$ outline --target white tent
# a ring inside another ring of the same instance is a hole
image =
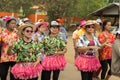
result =
[[[120,7],[120,3],[112,3],[108,5],[93,12],[88,15],[91,15],[104,17],[119,17],[120,12],[119,7]]]

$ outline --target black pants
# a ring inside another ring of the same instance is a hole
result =
[[[110,70],[109,68],[108,75],[111,75],[111,59],[109,59],[107,60],[100,61],[100,62],[102,66],[101,79],[105,79],[106,74],[108,69],[108,63],[110,68]]]
[[[15,65],[15,62],[2,62],[4,63],[0,63],[0,76],[1,80],[7,80],[6,77],[7,79],[7,75],[8,73],[9,67],[11,67]],[[10,80],[16,80],[11,72],[10,73]]]
[[[50,80],[51,78],[51,74],[52,70],[50,71],[43,70],[42,72],[41,79],[42,80]],[[58,80],[59,74],[60,74],[60,70],[53,70],[53,75],[52,80]]]
[[[92,80],[93,74],[93,72],[87,72],[81,71],[81,74],[82,80]]]

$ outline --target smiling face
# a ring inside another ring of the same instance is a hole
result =
[[[86,28],[86,32],[90,33],[94,33],[95,29],[94,31],[94,25],[88,25],[84,28]]]
[[[58,34],[60,29],[58,26],[52,26],[50,29],[51,33],[56,34]]]
[[[38,29],[38,31],[43,33],[44,32],[46,31],[47,27],[43,25],[41,25]]]
[[[30,38],[32,37],[33,32],[33,28],[29,27],[28,27],[24,29],[23,30],[22,32],[25,37]]]
[[[110,31],[111,29],[111,22],[107,22],[107,24],[105,26],[105,30]]]
[[[16,25],[16,20],[11,20],[7,23],[7,27],[12,30],[14,30],[14,29]]]

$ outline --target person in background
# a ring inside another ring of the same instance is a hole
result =
[[[116,33],[116,39],[112,46],[112,57],[111,70],[112,77],[110,77],[110,80],[112,80],[112,78],[113,76],[115,80],[119,80],[120,78],[120,31],[119,29]]]
[[[103,23],[101,19],[97,19],[96,22],[97,22],[99,26],[95,33],[95,34],[98,38],[99,35],[102,31],[102,27]]]
[[[78,32],[76,36],[77,40],[84,32],[84,28],[82,27],[86,24],[86,20],[81,20],[80,22],[80,26],[81,28]]]
[[[49,27],[50,31],[50,32],[48,36],[48,37],[43,38],[43,42],[42,40],[44,47],[44,53],[46,56],[47,57],[43,58],[42,63],[43,69],[41,77],[41,80],[51,80],[51,72],[53,72],[53,75],[52,80],[58,80],[59,76],[61,70],[63,70],[66,64],[66,60],[64,54],[65,56],[66,51],[67,51],[65,42],[64,41],[63,39],[58,36],[60,29],[60,24],[59,26],[58,22],[54,21],[51,21],[50,28]]]
[[[95,54],[96,54],[98,49],[99,49],[103,46],[105,45],[101,45],[98,40],[98,39],[94,34],[95,31],[98,27],[97,22],[96,22],[93,20],[88,20],[83,28],[84,29],[84,33],[82,33],[78,40],[77,47],[78,52],[80,52],[79,56],[77,57],[75,61],[75,65],[78,69],[79,71],[80,69],[81,73],[82,80],[92,80],[93,74],[93,72],[98,70],[101,66],[101,65],[98,58],[97,58]]]
[[[103,23],[103,29],[101,34],[100,32],[100,35],[98,37],[100,43],[102,44],[106,43],[108,44],[104,46],[99,53],[100,55],[99,54],[101,64],[102,66],[101,79],[103,80],[109,78],[109,77],[111,74],[111,66],[112,52],[112,45],[115,39],[115,37],[113,33],[111,31],[111,22],[109,20],[105,20]],[[107,74],[108,66],[109,64],[110,70],[109,68],[108,74]],[[107,78],[106,76],[107,75]]]
[[[21,79],[28,80],[35,80],[39,79],[37,78],[42,70],[42,67],[40,63],[40,49],[43,47],[33,41],[31,38],[32,37],[34,25],[29,24],[25,24],[19,27],[19,39],[14,43],[12,43],[10,42],[11,45],[9,49],[9,53],[11,53],[8,55],[15,54],[17,55],[17,63],[12,67],[11,72],[17,80]]]
[[[59,23],[60,27],[60,32],[64,33],[62,34],[65,35],[66,40],[68,38],[68,34],[63,24],[64,24],[64,21],[63,20],[58,18],[58,19],[55,20]]]
[[[77,23],[76,25],[76,29],[73,33],[72,36],[73,42],[75,53],[75,59],[79,54],[76,48],[77,39],[76,36],[79,30],[81,29],[80,24],[81,23]]]
[[[2,30],[2,33],[0,35],[1,40],[0,41],[2,45],[1,55],[0,64],[0,76],[1,80],[6,80],[8,79],[6,79],[7,77],[7,76],[9,68],[11,69],[11,67],[15,65],[16,61],[16,55],[14,54],[10,56],[9,54],[8,56],[8,50],[10,46],[9,42],[14,42],[18,39],[18,35],[17,34],[14,30],[14,28],[16,25],[16,19],[14,18],[10,18],[10,17],[6,19],[6,28]],[[15,79],[12,73],[10,73],[10,80],[15,80]]]
[[[34,23],[30,21],[30,19],[26,17],[27,18],[23,18],[22,21],[23,23],[28,24],[34,24]]]
[[[40,43],[43,37],[44,39],[45,35],[45,32],[48,27],[48,23],[46,22],[40,22],[42,23],[38,23],[36,26],[36,28],[35,32],[32,37],[33,41],[35,38],[36,37],[38,37],[38,43]]]
[[[35,31],[35,32],[32,37],[33,41],[37,42],[38,44],[41,43],[42,39],[48,36],[48,35],[45,34],[45,32],[48,27],[48,22],[43,22],[39,23],[35,26],[37,27]],[[42,60],[45,56],[45,54],[42,54],[40,55],[41,57],[40,63]],[[42,51],[42,50],[41,49],[41,51]]]

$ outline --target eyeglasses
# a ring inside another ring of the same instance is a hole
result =
[[[87,25],[86,28],[94,28],[94,26],[92,25]]]
[[[29,32],[33,33],[33,31],[31,30],[26,30],[27,33],[31,33]]]

